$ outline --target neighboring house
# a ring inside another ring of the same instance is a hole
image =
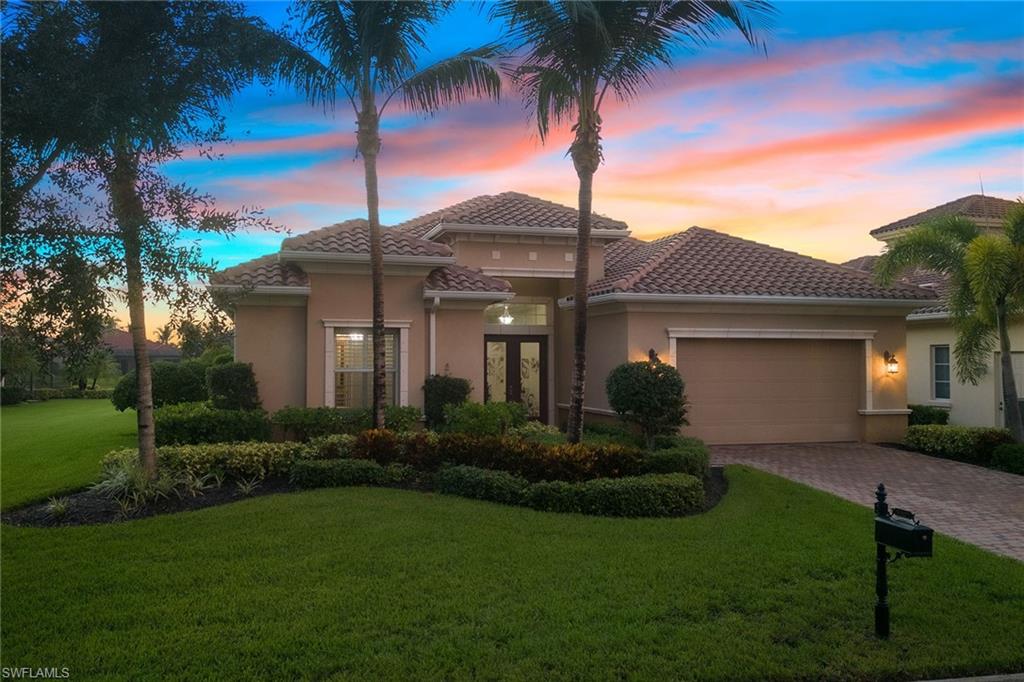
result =
[[[940,303],[916,309],[907,317],[907,361],[908,399],[911,404],[936,405],[950,410],[950,423],[975,426],[1004,426],[999,360],[999,352],[994,352],[987,363],[988,370],[977,385],[961,383],[956,378],[953,354],[956,336],[950,323],[946,307]],[[1002,231],[1004,218],[1014,201],[981,195],[970,195],[872,230],[870,234],[881,241],[887,243],[929,220],[951,215],[960,215],[971,219],[985,230]],[[1016,383],[1019,391],[1024,388],[1024,320],[1018,320],[1010,326],[1011,348],[1015,349],[1013,356]],[[947,284],[944,276],[929,270],[916,269],[903,277],[902,281],[932,289],[941,297]],[[868,272],[872,271],[878,256],[864,256],[843,265]]]
[[[905,354],[905,315],[935,298],[931,291],[907,284],[879,287],[869,274],[698,227],[651,242],[630,238],[626,224],[595,214],[590,252],[590,292],[586,411],[592,415],[611,416],[603,384],[611,369],[622,362],[646,358],[649,348],[680,369],[692,407],[686,432],[713,442],[892,441],[901,439],[907,421],[905,372],[887,373],[883,353]],[[470,378],[475,400],[521,400],[534,418],[550,423],[564,422],[571,380],[573,281],[577,212],[571,208],[512,192],[478,197],[383,230],[389,401],[422,407],[424,379],[433,372]],[[354,219],[283,240],[280,251],[216,273],[210,287],[233,300],[236,359],[253,363],[265,408],[272,410],[288,405],[366,406],[371,396],[371,313],[367,223]]]
[[[134,349],[130,332],[118,329],[111,329],[104,332],[100,342],[111,350],[121,372],[126,373],[135,370]],[[175,346],[147,339],[147,346],[151,362],[162,361],[176,362],[181,360],[181,351]]]

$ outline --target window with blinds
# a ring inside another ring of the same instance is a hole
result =
[[[372,354],[372,333],[370,329],[357,328],[335,329],[335,407],[356,408],[370,407],[372,402],[373,369]],[[396,404],[398,378],[398,330],[386,330],[385,335],[385,396],[388,404]]]

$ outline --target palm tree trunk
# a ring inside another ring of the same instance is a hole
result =
[[[140,463],[150,477],[156,477],[157,467],[153,408],[151,367],[146,340],[144,293],[144,283],[141,260],[141,227],[144,221],[144,208],[136,189],[137,173],[136,162],[131,154],[122,152],[115,155],[113,170],[107,175],[112,208],[123,241],[127,294],[131,331],[135,362],[138,395],[136,407]]]
[[[1016,442],[1020,443],[1024,442],[1024,427],[1013,369],[1011,347],[1009,338],[1006,308],[1005,301],[997,304],[996,312],[1000,346],[1000,356],[1002,392],[1002,397],[1004,412],[1004,422]]]
[[[383,258],[380,227],[377,158],[380,146],[378,113],[371,96],[370,101],[364,101],[364,107],[359,117],[357,134],[358,146],[364,162],[364,174],[367,200],[372,290],[373,400],[372,406],[373,427],[378,429],[385,427],[385,398],[386,386],[385,363],[385,334],[383,304]]]

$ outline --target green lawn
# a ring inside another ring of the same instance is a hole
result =
[[[1024,565],[938,536],[933,560],[902,560],[892,568],[893,638],[883,643],[872,638],[873,573],[870,511],[767,474],[733,466],[728,472],[732,488],[720,506],[704,516],[665,520],[622,520],[550,514],[424,493],[381,489],[334,489],[258,498],[222,507],[101,527],[3,530],[3,666],[69,665],[73,677],[248,679],[253,677],[296,678],[713,679],[904,679],[1023,669]]]
[[[135,415],[133,411],[117,412],[108,400],[61,399],[38,403],[28,403],[0,408],[0,503],[5,508],[67,490],[82,487],[96,480],[101,457],[112,449],[132,446],[135,440]]]

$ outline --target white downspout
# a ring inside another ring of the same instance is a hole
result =
[[[440,298],[436,295],[432,301],[429,311],[429,344],[430,348],[429,365],[429,374],[433,375],[437,374],[437,365],[436,350],[437,346],[436,337],[436,311],[439,306]]]

